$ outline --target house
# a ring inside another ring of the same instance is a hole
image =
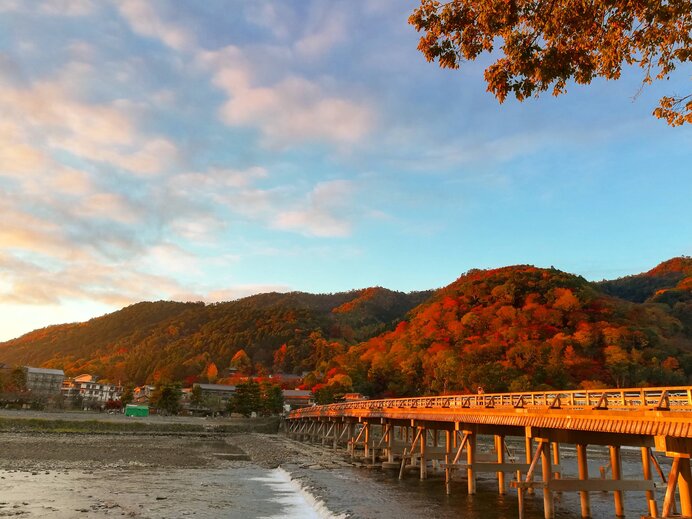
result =
[[[284,400],[284,405],[288,406],[292,409],[303,407],[308,407],[314,405],[314,396],[311,390],[283,390],[282,393]]]
[[[24,370],[26,374],[26,384],[27,390],[35,394],[47,396],[56,395],[60,394],[64,379],[64,374],[63,370],[54,369],[40,368],[25,366]]]
[[[62,393],[65,398],[74,402],[80,396],[82,400],[84,405],[92,404],[100,405],[110,401],[120,400],[122,393],[122,388],[114,384],[106,384],[97,382],[97,377],[89,374],[82,374],[70,380],[65,381],[62,388]]]
[[[155,390],[155,386],[149,385],[145,385],[143,386],[139,386],[133,389],[133,402],[137,404],[144,404],[148,403],[151,397]]]

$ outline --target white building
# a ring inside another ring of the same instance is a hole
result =
[[[117,400],[121,398],[122,392],[122,388],[114,384],[103,384],[96,381],[95,376],[84,374],[65,382],[62,388],[63,395],[68,399],[73,400],[79,395],[85,403],[89,402],[93,403],[104,404],[110,400]]]

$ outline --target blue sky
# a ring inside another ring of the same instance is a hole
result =
[[[373,1],[200,2],[61,0],[39,1],[0,0],[0,341],[49,324],[84,320],[138,301],[159,299],[221,301],[269,290],[331,292],[376,285],[404,291],[445,286],[467,270],[526,263],[557,268],[597,280],[642,272],[671,257],[692,252],[692,129],[670,128],[650,115],[660,95],[689,91],[690,67],[682,68],[667,81],[640,89],[641,71],[627,68],[620,81],[596,81],[588,87],[571,85],[566,96],[499,103],[486,91],[482,76],[489,57],[452,72],[427,63],[416,49],[418,36],[406,21],[417,2]]]

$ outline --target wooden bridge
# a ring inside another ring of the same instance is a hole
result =
[[[517,490],[520,517],[524,516],[524,500],[538,488],[542,493],[546,519],[553,518],[553,492],[579,491],[582,517],[591,517],[589,491],[613,492],[615,516],[624,516],[624,491],[644,491],[648,507],[645,517],[682,517],[692,519],[692,477],[690,465],[692,450],[692,386],[680,387],[458,395],[361,401],[310,407],[292,411],[287,418],[287,433],[294,439],[346,447],[351,455],[399,471],[400,479],[414,469],[422,480],[432,471],[443,472],[447,493],[451,492],[455,474],[465,475],[469,494],[476,493],[476,473],[496,473],[500,494],[507,492],[506,473],[512,474],[511,487]],[[623,480],[620,450],[624,445],[641,448],[642,479]],[[608,446],[610,459],[609,470],[602,467],[598,478],[589,477],[586,445]],[[575,477],[567,477],[560,465],[560,444],[576,445],[578,473]],[[505,440],[509,437],[524,438],[525,462],[509,458]],[[492,459],[481,459],[476,452],[477,437],[491,435],[494,441]],[[671,457],[672,463],[667,475],[656,458],[655,451]],[[664,493],[660,512],[655,493]],[[540,481],[536,472],[540,461]]]

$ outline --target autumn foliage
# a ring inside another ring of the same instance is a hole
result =
[[[509,94],[521,100],[548,90],[555,96],[565,92],[569,81],[587,85],[595,78],[618,79],[626,65],[638,65],[643,71],[642,84],[669,78],[677,66],[692,61],[692,0],[651,1],[641,0],[620,0],[577,2],[566,0],[453,0],[445,3],[435,0],[421,0],[420,5],[409,18],[409,22],[422,34],[418,47],[428,61],[438,61],[442,68],[457,68],[487,52],[495,61],[484,72],[487,88],[502,103]],[[692,122],[692,94],[664,96],[653,114],[674,126]]]
[[[489,391],[590,387],[687,384],[692,374],[692,259],[681,257],[665,263],[644,274],[596,284],[555,269],[543,269],[524,265],[491,270],[472,270],[439,291],[406,294],[375,288],[336,294],[263,294],[232,302],[209,305],[198,303],[141,303],[86,323],[49,327],[0,345],[0,361],[10,364],[29,364],[64,368],[69,376],[89,371],[108,379],[137,384],[192,381],[234,383],[251,376],[265,381],[270,373],[302,373],[302,388],[312,389],[319,401],[330,401],[352,391],[375,397],[474,391],[479,384]]]

